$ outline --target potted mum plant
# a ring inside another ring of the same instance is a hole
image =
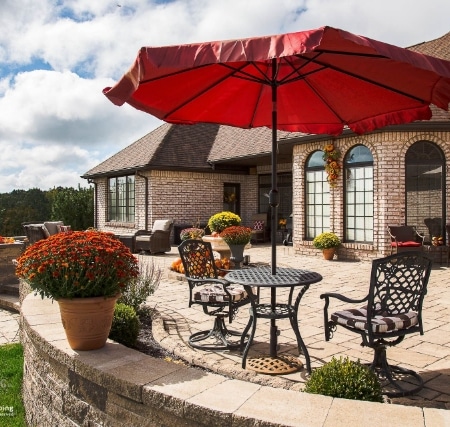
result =
[[[324,259],[328,260],[332,260],[334,256],[336,248],[341,244],[339,237],[335,233],[329,232],[323,232],[314,238],[313,244],[316,249],[320,249],[323,253]]]
[[[127,247],[112,234],[93,230],[56,234],[41,240],[28,247],[17,260],[16,275],[28,284],[35,293],[59,302],[61,318],[69,344],[73,350],[90,350],[100,348],[105,345],[112,323],[115,303],[131,280],[139,276],[138,262]],[[102,331],[96,330],[96,326],[102,326]]]
[[[220,233],[220,237],[227,243],[230,249],[231,253],[231,260],[236,268],[240,268],[241,264],[243,260],[243,254],[245,246],[250,242],[251,237],[252,229],[248,227],[237,225],[239,226],[231,226],[226,228]]]
[[[214,237],[214,233],[218,234],[222,232],[226,228],[232,226],[236,226],[241,224],[241,218],[237,214],[227,211],[222,212],[218,213],[211,216],[208,221],[208,226],[211,231]]]

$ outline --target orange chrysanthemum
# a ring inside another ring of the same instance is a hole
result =
[[[131,279],[138,277],[139,271],[137,260],[125,245],[112,234],[93,230],[68,233],[59,233],[39,241],[27,248],[17,261],[16,274],[30,284],[31,288],[44,297],[49,297],[53,299],[64,298],[103,296],[107,297],[115,295],[122,291],[128,284]]]

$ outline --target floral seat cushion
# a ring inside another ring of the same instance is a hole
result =
[[[230,298],[228,294],[227,295],[221,285],[211,285],[197,290],[196,291],[193,296],[194,301],[209,303],[224,302],[229,302]],[[248,297],[247,294],[243,287],[236,285],[231,285],[226,288],[231,295],[232,302],[236,302]]]
[[[405,329],[407,329],[418,324],[418,313],[411,311],[410,312],[389,316],[376,315],[372,320],[372,330],[376,333],[382,333]],[[337,324],[350,327],[361,330],[368,330],[367,319],[367,308],[351,309],[336,312],[331,315],[331,320]]]

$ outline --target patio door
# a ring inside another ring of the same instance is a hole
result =
[[[240,216],[240,184],[234,183],[224,183],[223,196],[223,210],[232,212]]]
[[[406,192],[406,224],[415,226],[420,233],[425,235],[425,242],[430,243],[432,236],[440,236],[446,239],[445,226],[445,158],[443,152],[436,144],[426,141],[419,141],[412,145],[408,150],[406,154],[406,176],[405,180]]]

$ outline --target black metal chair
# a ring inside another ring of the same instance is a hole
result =
[[[225,318],[231,323],[239,308],[244,305],[250,303],[247,293],[242,286],[232,284],[219,276],[211,244],[200,240],[189,239],[181,243],[178,248],[189,287],[189,308],[194,304],[201,305],[205,314],[216,317],[212,329],[198,332],[191,335],[188,342],[192,347],[207,350],[214,350],[235,349],[240,347],[240,340],[242,332],[231,330],[226,327]],[[234,341],[232,337],[239,337]]]
[[[322,294],[320,298],[325,299],[324,314],[325,340],[330,341],[338,325],[350,331],[360,334],[362,338],[362,345],[374,349],[374,359],[369,366],[377,375],[382,385],[384,393],[389,396],[404,396],[416,393],[423,387],[423,381],[419,374],[411,370],[388,364],[386,353],[386,348],[401,343],[406,335],[417,333],[423,334],[422,311],[423,300],[426,293],[432,263],[430,259],[419,252],[406,252],[379,259],[373,261],[368,295],[361,299],[351,299],[339,294],[331,293]],[[362,308],[352,308],[335,312],[328,318],[328,309],[331,297],[347,303],[358,304],[366,303]]]

